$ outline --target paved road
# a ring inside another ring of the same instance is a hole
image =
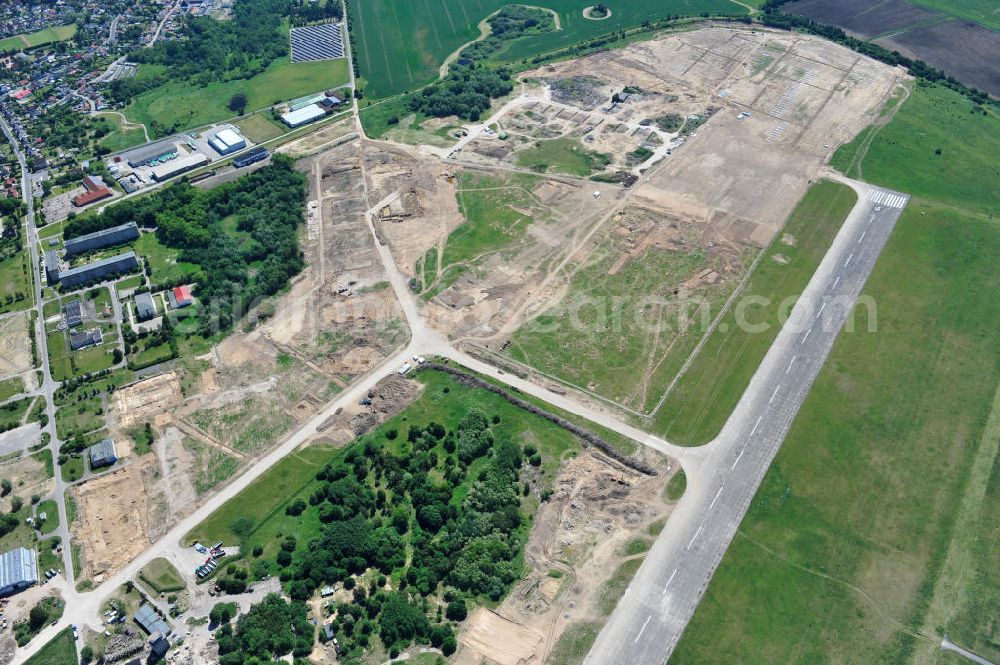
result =
[[[994,665],[992,662],[974,653],[955,644],[945,637],[941,644],[941,649],[945,651],[952,651],[979,665]]]
[[[670,657],[807,394],[906,203],[907,196],[848,181],[859,192],[859,200],[806,289],[787,324],[782,329],[720,435],[706,447],[706,457],[689,477],[686,493],[588,655],[585,665],[662,665]]]

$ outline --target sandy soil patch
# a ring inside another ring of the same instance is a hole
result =
[[[116,411],[118,424],[124,430],[138,423],[153,420],[156,416],[165,412],[178,403],[181,398],[180,383],[176,372],[168,372],[135,383],[117,390],[113,393],[113,403]]]

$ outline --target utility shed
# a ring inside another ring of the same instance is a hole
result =
[[[168,635],[171,629],[165,620],[159,615],[151,604],[146,603],[137,610],[134,615],[134,619],[146,632],[150,634],[158,633],[162,636]]]
[[[0,557],[0,596],[6,596],[23,590],[37,583],[38,578],[37,560],[35,550],[21,547],[3,553]]]

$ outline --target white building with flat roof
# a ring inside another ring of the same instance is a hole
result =
[[[286,113],[281,116],[282,121],[290,127],[294,128],[316,120],[326,115],[326,111],[317,104],[312,104],[298,110]]]
[[[239,150],[244,149],[247,145],[246,140],[232,129],[226,128],[215,134],[209,141],[212,148],[221,155],[226,155]]]

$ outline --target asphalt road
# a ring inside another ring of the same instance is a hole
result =
[[[907,196],[844,180],[858,191],[859,200],[775,341],[720,435],[705,447],[708,455],[688,471],[688,489],[585,660],[586,665],[663,665],[671,655],[793,421],[907,201]]]

